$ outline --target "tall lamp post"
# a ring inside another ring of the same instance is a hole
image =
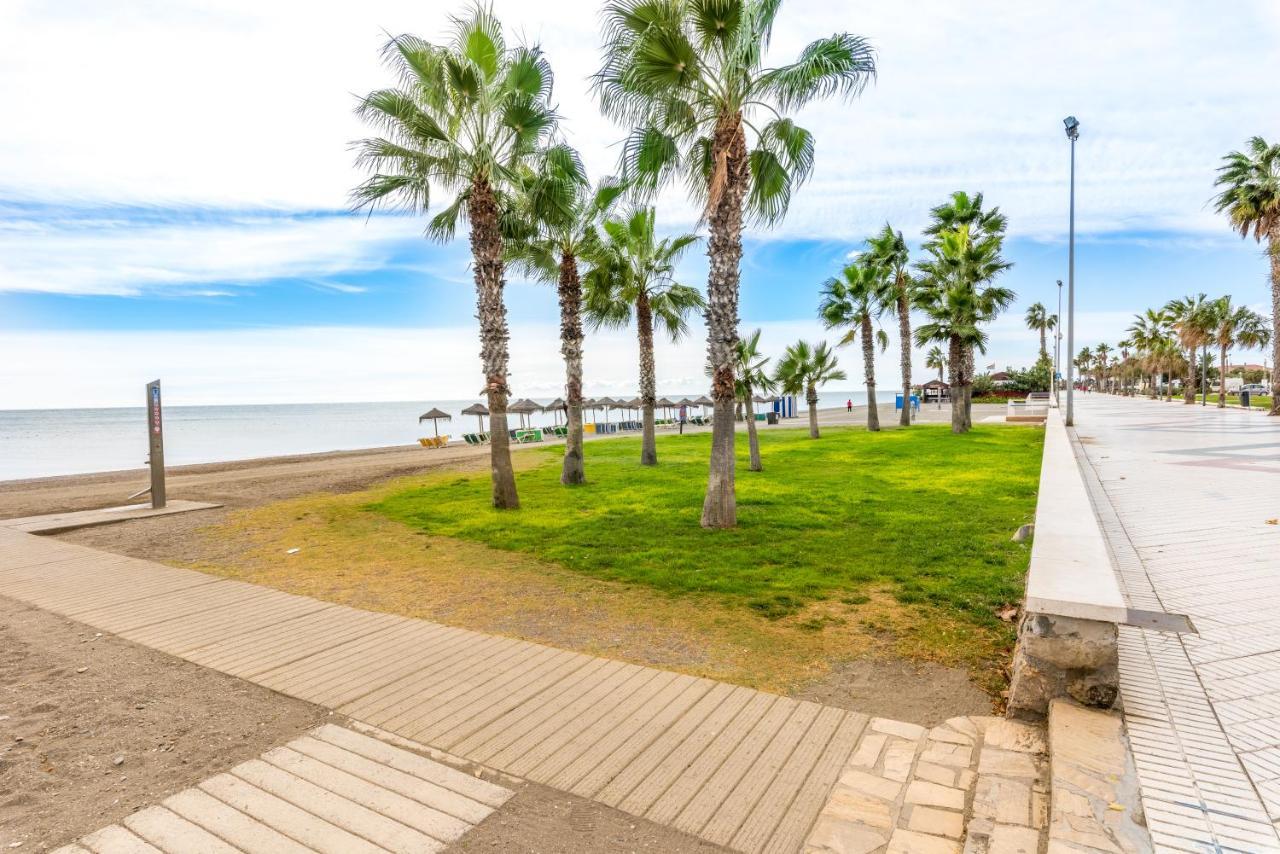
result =
[[[1064,121],[1065,132],[1071,144],[1070,167],[1069,251],[1068,299],[1068,328],[1067,337],[1068,359],[1066,366],[1067,401],[1065,421],[1066,426],[1073,426],[1073,360],[1071,355],[1074,351],[1074,197],[1075,175],[1075,144],[1079,135],[1079,121],[1073,116],[1068,116]]]
[[[1060,406],[1060,354],[1062,335],[1061,329],[1062,325],[1062,290],[1063,284],[1062,280],[1057,280],[1058,298],[1057,321],[1054,328],[1055,342],[1055,348],[1053,368],[1053,385],[1055,406]]]

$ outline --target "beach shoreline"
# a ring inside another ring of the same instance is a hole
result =
[[[429,449],[413,444],[269,456],[167,467],[168,497],[220,503],[230,507],[252,506],[317,491],[351,492],[391,478],[443,469],[471,470],[487,466],[488,446],[470,446],[458,438],[442,449]],[[126,498],[148,486],[148,469],[138,468],[0,481],[0,518],[5,518],[117,506],[129,503]],[[821,426],[864,426],[867,407],[855,405],[851,411],[836,406],[818,411]],[[778,427],[760,427],[765,432],[777,429],[806,429],[807,417],[802,409],[797,417],[783,421]],[[949,419],[949,407],[922,409],[921,423]],[[892,405],[881,405],[879,413],[884,429],[896,428],[898,419]],[[511,446],[514,454],[562,442],[556,438],[541,443]],[[588,441],[639,436],[638,432],[600,436],[587,434]],[[989,413],[981,410],[1003,411],[1002,407],[975,406],[975,418]],[[686,433],[709,430],[687,425]],[[745,423],[738,423],[738,429],[745,433]]]

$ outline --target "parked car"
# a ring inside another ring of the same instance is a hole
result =
[[[1247,392],[1251,395],[1263,395],[1268,394],[1269,391],[1266,386],[1260,383],[1252,383],[1242,386],[1242,391]]]

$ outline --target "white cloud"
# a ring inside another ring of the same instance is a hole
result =
[[[20,291],[46,293],[130,296],[153,290],[201,283],[244,284],[284,277],[305,277],[316,287],[349,293],[363,292],[360,286],[314,279],[384,268],[394,243],[420,237],[421,224],[407,218],[375,218],[335,217],[305,218],[281,216],[234,215],[211,223],[192,216],[157,222],[133,221],[126,217],[90,222],[64,216],[0,219],[0,293]],[[185,288],[172,292],[191,295],[228,294],[224,287],[215,291]]]
[[[482,383],[475,328],[429,328],[296,327],[246,330],[12,333],[0,336],[0,409],[112,406],[136,404],[140,387],[155,376],[163,378],[169,404],[197,404],[449,399],[477,398]],[[563,394],[563,369],[555,324],[514,324],[511,331],[511,384],[515,395],[546,398]],[[584,374],[589,395],[632,396],[637,393],[637,344],[631,331],[611,331],[588,335]],[[676,345],[661,337],[655,342],[660,394],[704,394],[705,329],[700,321],[692,324],[691,336]],[[1010,313],[991,326],[991,345],[979,364],[1022,367],[1035,359],[1038,338]],[[762,351],[774,358],[797,339],[835,341],[836,333],[822,329],[818,321],[753,321],[743,320],[744,331],[762,327]],[[1120,340],[1131,317],[1121,312],[1081,312],[1075,348]],[[885,323],[891,346],[876,358],[877,382],[881,389],[894,388],[898,382],[896,324]],[[860,346],[836,351],[849,379],[834,387],[859,390],[864,383]],[[934,375],[924,364],[924,348],[914,348],[914,380],[923,381]]]
[[[817,172],[779,234],[857,239],[888,217],[910,233],[920,226],[926,208],[954,188],[981,188],[1010,214],[1015,232],[1059,234],[1065,220],[1067,147],[1059,120],[1069,111],[1081,117],[1079,220],[1084,231],[1145,228],[1220,229],[1222,223],[1205,207],[1219,156],[1254,133],[1277,135],[1278,87],[1240,85],[1241,68],[1255,81],[1280,77],[1280,22],[1272,0],[1238,3],[1229,14],[1197,0],[1119,4],[1098,0],[1058,0],[1034,4],[922,2],[910,4],[789,0],[775,32],[775,55],[785,60],[812,38],[842,28],[870,37],[879,51],[880,79],[857,103],[812,106],[801,117],[819,136]],[[377,56],[385,32],[409,31],[438,39],[462,4],[378,0],[357,4],[242,0],[51,4],[17,0],[0,8],[0,105],[7,131],[0,138],[0,190],[12,197],[303,209],[340,207],[357,178],[346,144],[366,132],[351,114],[354,95],[388,82]],[[557,72],[557,94],[568,134],[595,173],[612,169],[622,132],[600,117],[587,83],[598,62],[599,0],[566,0],[553,4],[497,0],[497,10],[511,32],[543,43]],[[665,219],[688,221],[693,212],[673,193]]]

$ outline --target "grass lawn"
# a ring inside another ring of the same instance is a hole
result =
[[[773,618],[789,615],[815,599],[864,597],[868,587],[887,587],[900,602],[940,605],[980,623],[991,623],[997,606],[1020,599],[1028,556],[1026,548],[1010,541],[1011,534],[1034,514],[1042,432],[984,425],[961,437],[942,426],[923,426],[874,434],[858,429],[828,429],[818,442],[800,430],[770,431],[762,443],[768,449],[764,473],[750,473],[743,458],[738,477],[739,527],[730,531],[707,531],[698,526],[711,435],[663,436],[658,443],[660,466],[640,467],[638,439],[591,444],[587,486],[567,490],[558,483],[560,448],[544,448],[545,461],[517,475],[522,507],[516,514],[488,507],[489,479],[484,475],[446,477],[393,494],[369,508],[429,534],[476,541],[501,550],[524,552],[595,577],[651,587],[670,594],[714,594]]]
[[[1256,408],[1269,409],[1271,405],[1271,397],[1266,395],[1250,395],[1250,408]],[[1231,405],[1240,405],[1240,399],[1238,394],[1228,394],[1227,399],[1227,403]],[[1211,392],[1208,396],[1209,405],[1213,405],[1217,403],[1219,395]]]
[[[1029,548],[1009,541],[1015,529],[1033,516],[1043,431],[1033,428],[981,424],[967,436],[952,436],[947,426],[919,425],[908,430],[824,429],[822,440],[810,441],[805,431],[771,428],[761,432],[764,473],[747,472],[745,436],[739,440],[739,529],[705,532],[698,525],[709,452],[709,434],[659,437],[659,467],[640,468],[637,439],[595,440],[586,445],[589,485],[568,489],[558,483],[561,447],[521,448],[514,455],[523,509],[501,513],[490,509],[487,460],[472,458],[447,473],[412,475],[352,493],[317,493],[240,510],[186,538],[177,564],[361,608],[398,613],[784,693],[840,678],[840,664],[855,661],[895,669],[899,663],[934,663],[963,669],[994,699],[1004,686],[1014,627],[994,617],[994,608],[1020,599]]]

